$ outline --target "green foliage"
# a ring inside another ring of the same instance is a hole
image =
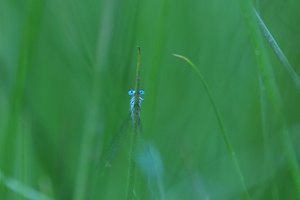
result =
[[[131,136],[129,114],[129,98],[127,91],[135,87],[136,45],[140,46],[142,51],[141,68],[141,88],[146,91],[141,112],[142,131],[135,151],[136,167],[135,187],[133,193],[134,199],[245,199],[249,193],[249,199],[300,199],[299,141],[300,125],[299,104],[300,100],[299,79],[300,72],[299,41],[300,2],[295,0],[281,1],[255,1],[254,6],[248,0],[232,1],[212,1],[194,0],[180,1],[154,0],[150,1],[82,0],[28,0],[22,1],[0,0],[0,199],[83,199],[126,199]],[[199,80],[199,76],[184,63],[174,57],[173,52],[185,56],[195,63],[196,70],[200,70],[205,86]],[[207,91],[207,85],[214,100],[214,107]],[[228,141],[224,143],[224,131],[220,123],[226,128],[225,134]]]

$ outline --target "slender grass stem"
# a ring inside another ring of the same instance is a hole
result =
[[[257,11],[256,11],[254,7],[253,10],[257,19],[259,27],[261,31],[273,50],[276,55],[288,73],[288,74],[290,77],[294,82],[298,89],[300,90],[300,79],[298,75],[293,68],[287,58],[271,33],[268,29],[264,22],[261,18]]]
[[[140,134],[141,130],[141,121],[140,116],[141,106],[140,85],[140,74],[141,56],[141,52],[140,47],[137,47],[137,58],[136,75],[135,92],[133,98],[132,96],[131,105],[131,112],[133,127],[133,133],[131,134],[130,141],[130,146],[129,163],[127,189],[127,200],[129,200],[133,199],[135,184],[135,178],[136,168],[135,157],[137,142],[138,134]]]
[[[136,168],[135,157],[137,142],[137,134],[138,134],[136,129],[135,128],[132,135],[131,133],[130,149],[129,160],[129,164],[127,182],[127,200],[132,200],[134,196],[135,192],[135,180]]]
[[[234,165],[237,173],[239,177],[247,199],[251,199],[247,188],[243,174],[241,170],[240,165],[236,156],[236,154],[230,141],[226,130],[220,113],[218,108],[213,97],[210,89],[207,82],[206,81],[198,68],[187,58],[181,55],[175,54],[173,54],[174,56],[183,60],[187,62],[189,65],[194,71],[204,86],[206,92],[211,103],[216,116],[218,121],[219,127],[220,127],[224,142],[233,162]]]
[[[268,117],[268,119],[272,120],[272,124],[276,124],[278,128],[279,132],[279,138],[282,143],[282,147],[287,154],[287,158],[288,164],[292,172],[292,178],[294,182],[299,198],[300,196],[300,171],[296,156],[293,148],[289,138],[288,128],[287,130],[283,110],[283,106],[276,82],[275,81],[272,68],[264,46],[263,39],[260,28],[271,45],[273,49],[287,70],[289,74],[295,82],[297,86],[300,85],[297,74],[293,70],[288,61],[277,44],[275,40],[267,29],[263,22],[260,18],[258,14],[254,9],[252,4],[250,1],[240,0],[240,5],[242,12],[244,15],[245,22],[248,28],[249,36],[252,42],[253,47],[258,66],[258,72],[262,79],[262,84],[260,84],[260,87],[266,87],[266,92],[269,97],[262,101],[265,101],[269,103],[273,112],[261,117]],[[263,122],[268,120],[266,119],[262,119]]]

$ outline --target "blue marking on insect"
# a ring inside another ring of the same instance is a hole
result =
[[[144,95],[145,91],[144,93],[144,90],[140,90],[139,93],[140,95]]]
[[[135,90],[129,90],[128,93],[130,96],[134,95],[135,94]]]
[[[141,104],[144,99],[141,97],[145,94],[144,90],[139,90],[139,91],[137,94],[135,90],[129,90],[128,93],[131,96],[130,105],[131,112],[133,113],[135,106],[136,103],[140,109],[141,105]],[[136,102],[137,101],[139,102]]]

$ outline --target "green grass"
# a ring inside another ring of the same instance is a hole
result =
[[[29,0],[21,2],[8,0],[1,0],[0,8],[0,198],[9,200],[20,199],[125,199],[127,191],[131,132],[123,125],[129,114],[129,98],[127,91],[133,87],[135,82],[136,46],[141,46],[142,52],[141,85],[145,92],[141,116],[143,127],[135,152],[135,181],[133,193],[134,199],[243,199],[300,199],[299,141],[300,125],[299,104],[300,100],[299,79],[300,72],[299,43],[299,2],[294,0],[282,1],[229,1],[162,1],[156,0],[150,1],[78,0],[54,1]],[[187,68],[187,64],[174,57],[173,52],[183,55],[190,59],[201,73],[202,85],[196,72]],[[115,143],[116,152],[111,156],[110,146],[119,132],[122,138]],[[105,157],[111,158],[110,167],[103,165]]]
[[[236,157],[236,153],[233,148],[232,143],[231,143],[222,118],[219,109],[213,96],[211,90],[199,69],[187,58],[181,55],[175,54],[173,54],[174,56],[179,58],[185,61],[193,70],[199,78],[204,87],[206,93],[208,97],[213,109],[217,119],[223,138],[225,144],[228,152],[231,157],[233,163],[236,171],[239,177],[242,187],[244,190],[245,194],[245,198],[250,199],[249,193],[245,182],[243,172],[242,174],[239,162]]]

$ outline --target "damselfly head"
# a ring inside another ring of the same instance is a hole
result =
[[[135,95],[136,91],[134,90],[130,90],[129,89],[128,94],[131,96]],[[144,95],[145,91],[144,93],[144,90],[139,90],[139,94],[142,95]]]

